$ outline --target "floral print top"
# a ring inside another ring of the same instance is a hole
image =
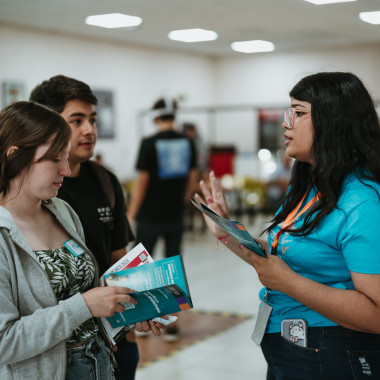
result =
[[[51,250],[38,250],[34,252],[40,264],[47,274],[54,292],[58,300],[64,300],[74,295],[79,292],[83,292],[91,288],[95,273],[95,266],[90,256],[86,252],[76,257],[64,246]],[[92,317],[73,331],[72,335],[66,340],[68,346],[76,345],[97,335],[99,328]]]

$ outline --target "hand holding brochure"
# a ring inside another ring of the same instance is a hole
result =
[[[113,328],[147,320],[188,309],[193,307],[189,289],[183,264],[182,257],[178,255],[151,263],[104,275],[105,282],[109,286],[123,286],[137,291],[129,294],[137,299],[137,304],[123,304],[126,308],[125,312],[117,313],[112,317],[108,317],[107,319]]]
[[[239,222],[230,220],[222,217],[217,214],[201,202],[192,197],[191,201],[195,207],[211,219],[228,233],[234,237],[237,240],[245,247],[259,255],[266,258],[267,256],[264,248],[262,244],[255,240],[247,231],[244,225]]]
[[[104,275],[109,274],[129,268],[138,266],[146,264],[154,261],[153,259],[146,250],[144,246],[140,243],[125,255],[106,271],[100,279],[101,286],[105,286]],[[126,334],[133,329],[134,325],[132,324],[114,328],[112,327],[105,317],[99,318],[108,336],[113,344],[115,344],[125,338]]]

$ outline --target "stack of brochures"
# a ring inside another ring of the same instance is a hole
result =
[[[113,317],[101,318],[103,325],[112,341],[117,342],[129,331],[133,328],[134,323],[152,319],[192,308],[193,306],[183,263],[182,257],[179,255],[156,261],[153,260],[142,244],[139,244],[108,270],[101,278],[101,284],[109,286],[120,286],[127,287],[135,291],[129,294],[137,299],[137,304],[135,305],[129,303],[125,304],[125,311],[115,313]]]

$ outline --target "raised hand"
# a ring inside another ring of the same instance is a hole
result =
[[[202,191],[204,199],[198,194],[195,194],[195,198],[200,201],[207,205],[210,209],[219,215],[225,218],[229,218],[229,212],[227,204],[225,198],[223,190],[213,171],[211,171],[209,175],[210,183],[209,187],[205,184],[204,180],[200,181],[200,187]],[[226,232],[209,218],[206,216],[204,216],[207,225],[210,231],[214,236],[219,237],[225,236]]]

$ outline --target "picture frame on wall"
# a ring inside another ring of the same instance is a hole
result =
[[[13,103],[18,101],[25,100],[25,85],[23,82],[19,81],[4,81],[2,82],[1,91],[1,102],[2,108],[3,108]]]
[[[102,90],[95,90],[94,93],[98,100],[98,103],[96,107],[97,117],[97,123],[98,137],[101,138],[107,138],[107,139],[115,137],[115,126],[114,103],[114,96],[112,91]]]

